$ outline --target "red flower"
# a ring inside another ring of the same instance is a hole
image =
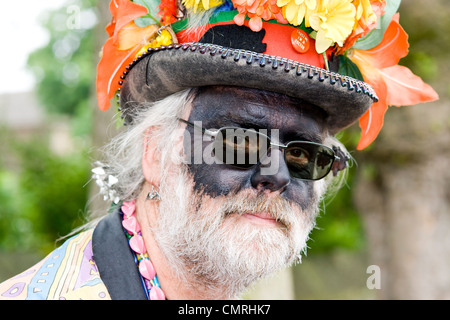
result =
[[[161,0],[160,4],[156,7],[159,9],[158,14],[161,17],[160,21],[162,25],[168,25],[176,21],[177,21],[177,1],[175,0]]]

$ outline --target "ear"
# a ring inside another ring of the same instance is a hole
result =
[[[142,167],[145,180],[152,185],[159,186],[161,177],[160,174],[161,163],[160,154],[155,139],[152,139],[151,132],[151,128],[149,128],[145,131],[145,135],[143,141]]]

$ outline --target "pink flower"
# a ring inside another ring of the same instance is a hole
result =
[[[281,10],[276,3],[277,0],[233,0],[233,5],[239,12],[234,18],[235,24],[242,26],[244,23],[246,16],[250,17],[249,26],[253,31],[257,32],[262,29],[262,20],[266,20],[276,19],[279,23],[287,24],[288,22],[283,16]]]

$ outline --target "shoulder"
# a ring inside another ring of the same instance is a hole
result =
[[[18,275],[0,284],[0,299],[31,300],[49,300],[72,299],[110,299],[109,294],[100,277],[96,264],[93,259],[92,246],[92,240],[93,228],[70,238],[41,261],[32,267]]]

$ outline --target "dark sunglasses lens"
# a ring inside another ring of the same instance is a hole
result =
[[[255,131],[237,128],[223,128],[218,133],[214,142],[214,155],[220,162],[240,168],[249,168],[258,163],[267,152],[270,145],[270,141],[268,137]],[[334,159],[334,153],[332,149],[322,145],[310,142],[290,142],[285,151],[285,157],[291,176],[295,178],[309,180],[317,180],[323,178],[330,172]]]
[[[220,130],[216,138],[214,147],[215,151],[215,157],[223,163],[235,166],[241,168],[248,168],[258,163],[262,155],[264,155],[269,144],[268,138],[255,131],[235,128],[225,128]]]
[[[334,152],[329,148],[319,144],[304,142],[295,142],[289,143],[285,152],[286,162],[292,177],[300,179],[313,180],[317,180],[326,176],[329,172],[332,166],[334,159]]]

